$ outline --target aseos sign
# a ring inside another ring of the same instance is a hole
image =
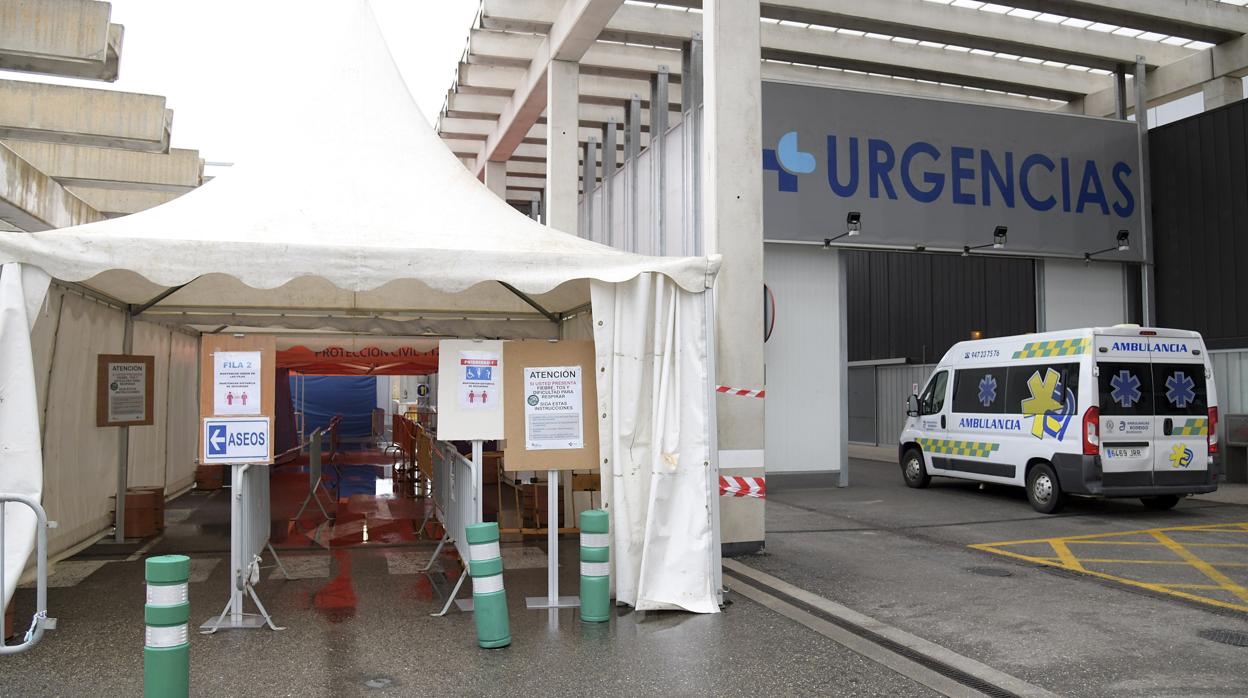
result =
[[[820,242],[843,232],[848,211],[861,212],[861,231],[852,244],[951,251],[992,242],[994,227],[1008,226],[1007,253],[1043,256],[1082,257],[1084,253],[1113,246],[1117,230],[1129,230],[1132,249],[1103,255],[1108,260],[1140,261],[1143,257],[1138,133],[1132,122],[798,85],[763,83],[764,236],[767,240]]]

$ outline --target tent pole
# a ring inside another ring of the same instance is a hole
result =
[[[115,526],[114,543],[119,544],[125,543],[125,502],[128,483],[129,426],[121,426],[119,433],[117,489],[115,504]],[[133,352],[133,315],[128,307],[124,317],[123,344],[121,353],[129,355]]]
[[[710,502],[712,537],[711,554],[712,575],[714,590],[718,602],[722,607],[724,591],[722,576],[722,549],[720,523],[719,460],[718,442],[716,346],[716,332],[714,298],[714,288],[707,288],[703,292],[707,357],[706,361],[708,378],[707,393],[708,493]]]

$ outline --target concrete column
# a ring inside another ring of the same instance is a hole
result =
[[[579,67],[576,62],[551,60],[547,80],[547,134],[546,157],[547,165],[546,222],[548,226],[573,235],[577,234],[578,182],[578,87]]]
[[[506,200],[506,162],[487,161],[485,165],[485,183],[487,187],[492,192],[501,199]]]
[[[1207,82],[1202,85],[1202,92],[1204,103],[1204,110],[1209,110],[1242,100],[1244,96],[1242,79],[1238,77],[1219,77]]]
[[[705,0],[703,18],[704,54],[704,117],[702,159],[703,232],[706,252],[724,256],[716,287],[718,384],[755,390],[764,387],[763,324],[763,242],[762,225],[760,0]],[[722,475],[759,476],[764,475],[764,400],[722,395],[717,397],[719,454]],[[721,498],[721,540],[728,554],[760,548],[764,535],[763,499]]]
[[[547,80],[547,143],[546,226],[574,235],[578,234],[579,98],[579,63],[572,61],[551,60]],[[562,481],[565,493],[564,504],[565,523],[576,520],[571,485],[571,471],[563,473]],[[559,482],[559,474],[553,474],[554,482]]]

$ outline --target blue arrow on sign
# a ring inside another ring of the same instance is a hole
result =
[[[226,454],[226,424],[216,424],[208,426],[208,456],[220,456]]]

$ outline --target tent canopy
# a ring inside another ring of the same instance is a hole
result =
[[[263,114],[264,129],[252,123],[246,137],[264,136],[232,170],[166,205],[121,218],[41,233],[0,233],[0,261],[29,263],[64,281],[78,282],[125,303],[142,306],[160,297],[154,312],[173,313],[191,326],[270,327],[394,334],[451,334],[465,336],[546,336],[552,317],[589,303],[589,279],[618,283],[648,271],[663,273],[689,292],[704,290],[717,269],[717,260],[702,258],[650,258],[617,250],[539,225],[497,197],[471,175],[434,134],[410,96],[364,3],[328,3],[284,15],[282,32],[263,31],[266,22],[243,22],[258,34],[249,49],[265,55],[251,74],[230,77],[251,120]],[[512,318],[504,329],[498,318]]]

